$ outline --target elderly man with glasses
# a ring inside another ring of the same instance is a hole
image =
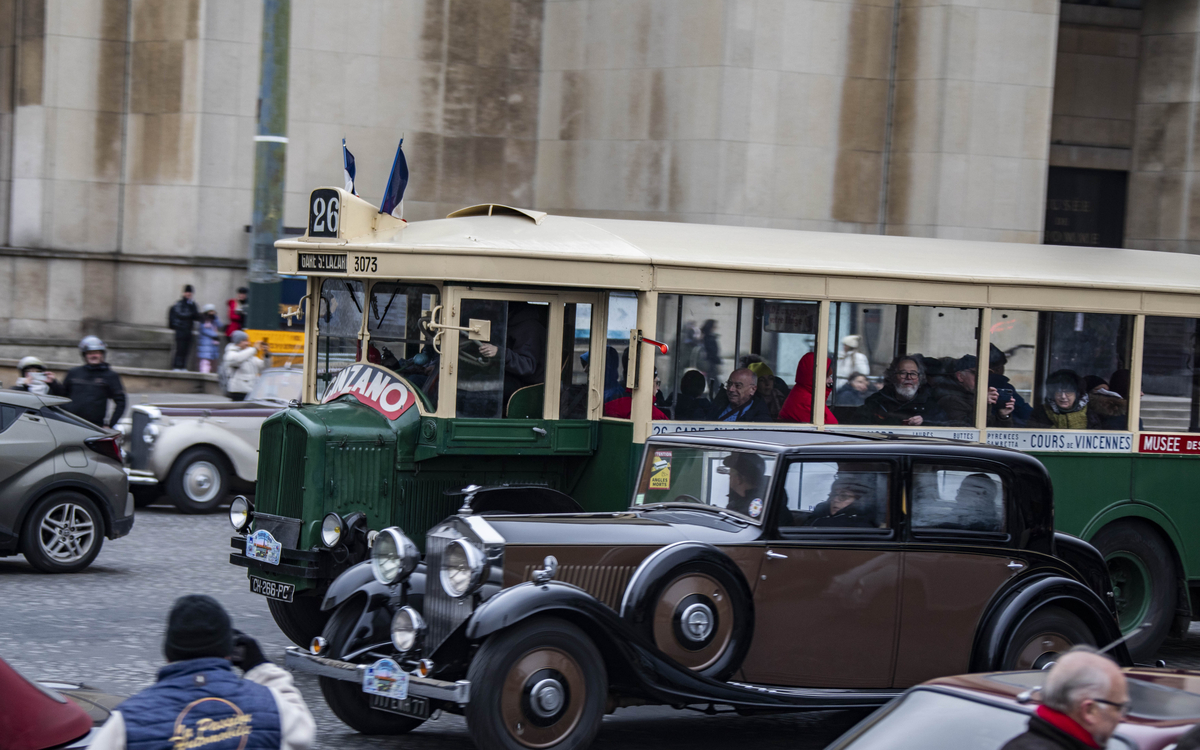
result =
[[[743,368],[734,371],[729,377],[722,392],[718,394],[707,416],[708,421],[735,422],[773,422],[769,408],[761,399],[756,397],[757,385],[757,376],[749,369]]]
[[[1130,700],[1126,678],[1117,665],[1090,646],[1077,646],[1059,658],[1046,675],[1045,685],[1040,692],[1042,703],[1030,720],[1028,730],[1005,744],[1001,750],[1079,750],[1104,747],[1129,710]]]
[[[942,425],[946,423],[946,417],[926,382],[924,366],[920,355],[906,355],[895,358],[885,373],[885,384],[882,389],[871,395],[855,413],[850,422],[859,424],[922,426]]]

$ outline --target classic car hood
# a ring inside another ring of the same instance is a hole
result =
[[[219,414],[223,416],[268,416],[284,409],[287,405],[275,402],[266,402],[202,401],[200,402],[175,402],[160,405],[152,404],[145,404],[145,406],[152,406],[164,416],[169,417],[199,417]]]
[[[643,545],[660,546],[688,540],[696,540],[716,543],[733,541],[734,537],[748,532],[756,534],[757,528],[729,521],[719,515],[703,511],[672,511],[530,516],[485,516],[488,522],[508,544],[555,545]]]

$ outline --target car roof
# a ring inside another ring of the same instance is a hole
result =
[[[0,401],[12,405],[35,409],[39,409],[45,406],[69,403],[71,399],[54,396],[41,396],[29,392],[6,389],[0,389]]]
[[[924,436],[859,432],[796,430],[776,430],[759,428],[744,430],[728,429],[698,430],[682,433],[652,436],[648,439],[653,442],[686,445],[710,445],[715,447],[763,450],[779,453],[801,452],[806,447],[844,447],[869,450],[927,452],[931,449],[970,453],[977,456],[983,451],[998,458],[1010,460],[1014,457],[1025,455],[1018,451],[984,444]]]

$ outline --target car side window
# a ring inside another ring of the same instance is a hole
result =
[[[889,504],[892,469],[890,464],[882,462],[844,461],[834,462],[802,461],[789,464],[783,487],[785,506],[781,511],[780,531],[802,533],[832,529],[849,530],[853,529],[878,530],[889,528]]]
[[[16,407],[5,405],[0,405],[0,432],[6,431],[16,420],[19,413]]]
[[[911,520],[914,532],[936,529],[1002,533],[1005,529],[1005,484],[1001,476],[995,473],[963,466],[918,463],[914,465],[912,476]]]

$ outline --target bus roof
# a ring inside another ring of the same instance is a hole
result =
[[[455,259],[448,271],[476,265],[463,263],[466,257],[523,259],[540,265],[545,279],[531,277],[527,265],[517,264],[511,277],[494,263],[488,279],[463,279],[505,283],[582,285],[615,288],[703,292],[711,283],[695,276],[718,272],[725,279],[709,293],[728,287],[730,293],[782,285],[765,278],[787,279],[781,288],[802,298],[873,299],[906,298],[909,294],[889,294],[887,289],[839,289],[838,279],[871,280],[912,283],[964,285],[958,293],[949,288],[911,290],[916,298],[946,304],[1020,308],[1038,302],[1013,289],[1041,287],[1041,298],[1049,288],[1158,294],[1157,301],[1088,297],[1064,306],[1082,309],[1124,309],[1184,313],[1200,309],[1198,301],[1181,299],[1200,294],[1200,256],[1167,252],[822,232],[753,227],[556,216],[506,211],[416,222],[334,242],[307,238],[277,242],[280,251],[428,255]],[[589,283],[580,284],[565,270],[574,263],[591,269],[580,276]],[[732,281],[730,271],[760,278],[743,285]],[[826,285],[795,284],[802,277],[830,280]],[[967,289],[1013,288],[1004,293],[970,293]],[[281,252],[280,272],[295,271],[295,263],[285,263]],[[447,272],[445,281],[457,280],[458,274]]]

